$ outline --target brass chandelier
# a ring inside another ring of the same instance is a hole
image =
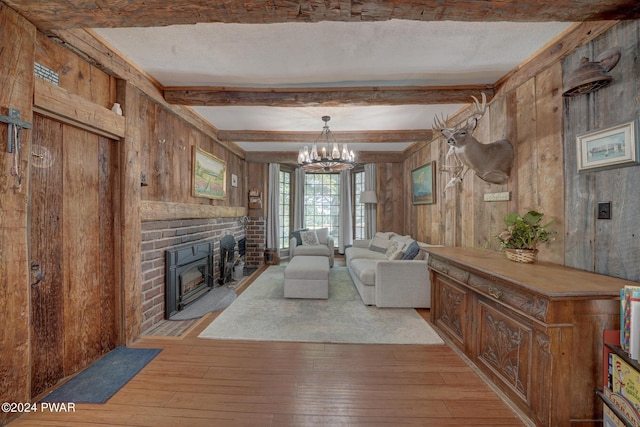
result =
[[[323,116],[322,119],[325,123],[322,131],[312,146],[310,151],[308,145],[299,150],[298,159],[298,165],[307,172],[316,173],[330,173],[351,169],[356,165],[354,151],[350,151],[345,143],[341,149],[329,128],[328,123],[330,116]]]

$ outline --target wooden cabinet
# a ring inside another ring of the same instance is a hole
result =
[[[537,426],[602,425],[602,408],[593,392],[601,383],[602,334],[604,329],[617,329],[619,322],[619,290],[632,282],[547,263],[523,264],[510,261],[502,254],[494,251],[445,247],[432,247],[428,249],[432,291],[431,320],[448,339],[527,417]]]

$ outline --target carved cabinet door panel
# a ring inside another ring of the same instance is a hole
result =
[[[476,360],[481,369],[494,378],[495,382],[511,396],[520,398],[528,405],[530,398],[532,358],[532,345],[533,333],[532,328],[522,321],[507,309],[501,310],[481,299],[478,302],[478,327]]]
[[[439,275],[435,275],[435,292],[434,296],[437,300],[436,304],[432,304],[432,308],[435,312],[434,315],[435,323],[446,332],[455,344],[463,351],[467,352],[469,345],[469,320],[472,316],[469,305],[472,295],[464,288],[445,278]]]

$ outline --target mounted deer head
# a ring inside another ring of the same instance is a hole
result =
[[[469,168],[474,170],[479,178],[491,183],[500,184],[506,183],[509,177],[514,157],[513,147],[509,141],[505,140],[496,141],[488,144],[481,143],[474,138],[472,134],[476,127],[479,119],[484,115],[486,108],[486,96],[482,92],[482,104],[474,97],[475,110],[465,125],[452,128],[446,127],[447,119],[435,117],[433,129],[440,132],[450,146],[449,152],[445,155],[447,159],[453,155],[458,164],[448,165],[445,170],[454,168],[454,178],[447,184],[447,188],[460,181]]]

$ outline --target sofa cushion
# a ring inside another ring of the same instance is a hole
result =
[[[400,243],[400,247],[404,252],[408,248],[409,244],[415,240],[410,237],[411,236],[404,236],[396,235],[391,238],[391,241],[397,241]]]
[[[327,228],[320,228],[322,229],[317,229],[315,230],[320,244],[327,244],[327,240],[329,236],[329,229]]]
[[[374,238],[377,237],[383,239],[388,240],[396,233],[392,232],[376,232],[374,236]]]
[[[391,241],[387,239],[381,238],[376,236],[372,239],[370,244],[369,246],[369,250],[385,254],[387,250],[391,244]]]
[[[296,246],[298,246],[302,245],[302,239],[300,234],[302,231],[306,231],[309,230],[305,228],[305,229],[296,230],[292,232],[291,233],[291,237],[295,237],[296,239]]]
[[[318,237],[315,230],[310,230],[308,231],[304,231],[300,232],[300,235],[302,240],[302,244],[305,246],[312,246],[319,245],[320,243],[318,239]]]
[[[384,253],[375,252],[370,250],[366,248],[354,247],[350,247],[346,249],[345,254],[347,265],[350,265],[351,260],[360,259],[387,259]]]
[[[416,241],[412,241],[409,245],[405,251],[405,252],[402,258],[404,260],[412,260],[417,256],[420,251],[420,247]]]
[[[303,245],[295,247],[295,257],[300,255],[305,256],[323,256],[330,257],[330,250],[327,245],[317,244],[319,245]]]
[[[392,241],[385,254],[386,258],[389,260],[394,260],[399,259],[402,257],[403,253],[402,251],[403,243],[402,243],[398,241]]]
[[[375,277],[376,267],[377,263],[381,261],[380,259],[356,259],[350,262],[350,267],[353,272],[359,279],[364,285],[372,286],[375,285]]]

